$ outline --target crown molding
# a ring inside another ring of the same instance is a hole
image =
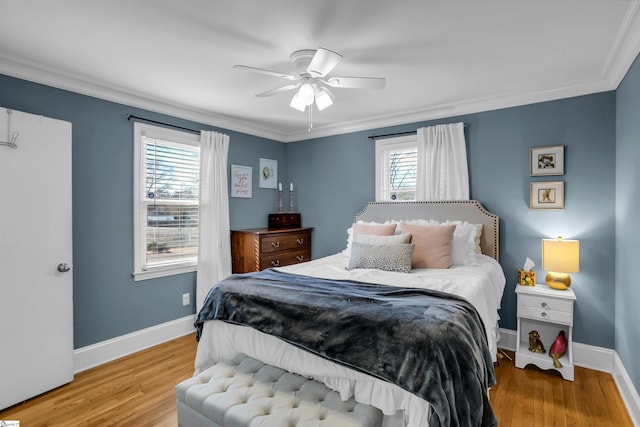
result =
[[[252,135],[281,142],[285,135],[279,132],[243,120],[206,111],[198,110],[165,101],[160,99],[150,98],[134,92],[126,92],[116,87],[112,87],[59,71],[51,69],[45,69],[36,64],[28,63],[0,54],[0,73],[13,77],[69,91],[76,93],[147,110],[203,124]]]
[[[516,94],[510,94],[464,101],[443,105],[433,108],[400,112],[396,114],[373,117],[360,121],[343,122],[335,125],[323,126],[314,126],[312,132],[303,131],[286,135],[282,142],[290,142],[320,138],[340,134],[377,129],[394,126],[452,117],[532,104],[615,90],[610,80],[599,79],[570,85],[550,90],[542,90],[534,92],[524,92]]]
[[[617,35],[610,49],[610,54],[603,67],[601,73],[604,78],[609,80],[612,87],[617,88],[640,52],[640,0],[632,0],[628,8]]]

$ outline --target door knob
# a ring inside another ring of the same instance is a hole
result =
[[[64,263],[60,263],[59,265],[58,263],[57,270],[60,272],[66,272],[70,271],[71,267],[68,264]]]

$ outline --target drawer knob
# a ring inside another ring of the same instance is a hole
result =
[[[296,258],[299,262],[302,262],[304,260],[304,256],[302,255],[297,255]]]
[[[279,248],[280,244],[280,242],[278,241],[274,242],[272,242],[272,247],[275,248]]]
[[[541,315],[544,319],[545,318],[547,317],[547,313],[546,312],[542,312]]]
[[[280,260],[278,259],[279,260],[271,261],[271,265],[274,267],[279,267],[280,265]]]
[[[546,302],[542,302],[541,306],[544,308],[547,308],[548,306]]]
[[[299,245],[302,245],[304,243],[304,239],[303,238],[299,238],[296,240]]]

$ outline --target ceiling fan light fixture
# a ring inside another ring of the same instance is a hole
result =
[[[296,92],[292,98],[290,103],[290,107],[302,112],[304,112],[306,108],[307,104],[304,103],[299,95],[299,92]]]
[[[320,112],[326,108],[327,108],[333,104],[333,100],[329,92],[322,88],[318,88],[320,89],[316,89],[315,98],[315,102],[317,107]]]
[[[300,88],[298,92],[298,98],[299,96],[301,102],[305,105],[311,105],[314,101],[314,89],[312,85],[308,83],[304,83]]]

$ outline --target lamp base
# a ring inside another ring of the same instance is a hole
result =
[[[550,287],[554,289],[561,290],[565,290],[569,288],[571,283],[571,279],[569,274],[565,273],[553,272],[548,272],[546,276],[546,284]]]

